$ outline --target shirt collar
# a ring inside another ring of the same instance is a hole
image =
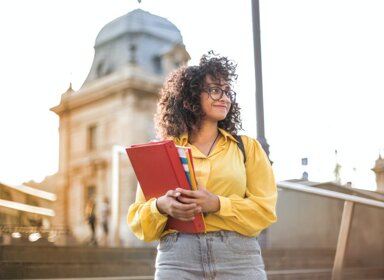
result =
[[[238,142],[231,134],[223,129],[219,128],[219,130],[224,138],[225,138],[226,142],[229,139],[233,141]]]
[[[175,137],[174,140],[177,145],[186,146],[188,143],[188,133],[186,132],[179,137]],[[219,128],[218,129],[220,133],[221,133],[225,140],[226,142],[229,139],[238,143],[238,141],[228,132],[223,129]]]

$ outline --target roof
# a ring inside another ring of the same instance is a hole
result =
[[[34,188],[23,184],[18,186],[6,184],[0,182],[0,186],[2,186],[21,192],[30,195],[47,200],[52,201],[56,201],[57,197],[56,198],[56,194]]]
[[[51,216],[51,217],[55,216],[55,211],[51,209],[47,208],[34,206],[23,203],[6,200],[0,199],[0,207],[4,207],[20,211],[22,211],[37,214],[47,216]]]
[[[172,23],[166,19],[162,17],[152,14],[146,11],[140,9],[136,9],[112,21],[104,26],[99,33],[96,39],[95,46],[103,44],[125,34],[130,33],[143,33],[152,35],[156,36],[160,36],[165,39],[172,42],[182,42],[182,37],[180,32],[178,28]]]
[[[136,9],[106,24],[99,32],[96,39],[94,49],[94,59],[88,75],[84,82],[82,87],[95,81],[120,72],[129,67],[140,68],[149,75],[160,76],[163,80],[169,72],[165,65],[171,64],[160,59],[166,50],[171,50],[176,46],[182,46],[184,54],[182,62],[189,59],[188,55],[183,44],[181,33],[177,27],[167,19],[150,13],[140,9]]]

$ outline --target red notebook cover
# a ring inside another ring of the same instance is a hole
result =
[[[152,142],[143,144],[133,145],[127,148],[126,151],[138,181],[147,200],[154,197],[158,197],[164,195],[168,190],[180,187],[186,189],[191,189],[190,185],[178,154],[177,148],[172,140],[164,140],[166,141]],[[174,229],[180,232],[197,233],[205,231],[205,227],[203,214],[201,213],[196,215],[194,220],[189,222],[181,221],[170,216],[165,229]]]

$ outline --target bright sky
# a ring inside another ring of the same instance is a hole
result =
[[[384,152],[384,131],[382,124],[384,93],[384,0],[260,0],[265,131],[277,180],[300,178],[303,171],[308,171],[310,181],[330,181],[334,179],[333,171],[337,160],[341,165],[341,182],[351,181],[355,187],[372,189],[376,187],[374,174],[371,170],[379,154]],[[192,59],[191,63],[196,63],[202,54],[212,49],[237,61],[239,78],[236,89],[243,114],[245,133],[256,137],[255,96],[251,0],[197,0],[191,1],[169,0],[142,0],[141,5],[135,0],[33,0],[0,0],[1,65],[0,120],[0,182],[16,184],[33,179],[39,181],[58,170],[58,117],[48,109],[59,103],[61,94],[65,92],[71,81],[75,90],[80,88],[90,69],[93,60],[95,39],[102,27],[114,19],[138,8],[168,19],[179,28]],[[301,167],[302,157],[308,157],[308,167]]]

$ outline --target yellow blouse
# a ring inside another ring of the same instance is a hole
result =
[[[219,129],[222,136],[210,154],[206,156],[199,151],[196,147],[188,143],[188,135],[186,134],[174,139],[176,145],[190,146],[192,151],[195,173],[198,184],[205,187],[211,192],[219,196],[220,204],[220,210],[214,213],[205,214],[206,232],[223,230],[234,231],[247,236],[256,236],[263,230],[276,221],[277,188],[272,168],[266,155],[258,141],[247,136],[242,136],[246,155],[246,161],[244,165],[243,155],[237,144],[237,140],[226,131]],[[167,220],[167,216],[160,213],[156,206],[156,198],[146,201],[139,185],[136,194],[136,200],[128,209],[128,224],[135,235],[140,239],[146,241],[153,241],[174,230],[164,230]]]

